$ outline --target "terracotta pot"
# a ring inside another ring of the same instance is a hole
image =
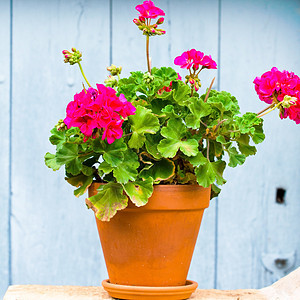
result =
[[[209,206],[210,196],[210,188],[204,188],[197,185],[157,185],[148,203],[142,207],[136,207],[129,199],[127,208],[118,212],[108,223],[96,219],[97,225],[108,273],[110,283],[113,284],[158,287],[167,286],[181,286],[186,285],[186,279],[198,234],[204,210]],[[95,195],[100,184],[94,183],[89,189],[89,196]]]

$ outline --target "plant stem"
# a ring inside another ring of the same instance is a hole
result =
[[[209,161],[209,139],[206,139],[207,143],[207,158]]]
[[[79,61],[78,63],[79,67],[82,74],[85,80],[89,87],[91,87],[91,86],[86,77],[84,73],[81,65]]]
[[[282,104],[280,101],[279,103],[278,103],[275,105],[268,111],[265,110],[265,112],[261,114],[260,114],[256,117],[260,118],[265,115],[269,113],[274,110]]]
[[[256,114],[259,115],[266,111],[267,110],[271,108],[276,104],[274,103],[271,104],[261,111]]]
[[[151,68],[149,54],[149,36],[147,33],[146,38],[146,51],[147,61],[148,71],[151,75]]]
[[[210,85],[204,100],[204,102],[206,102],[209,96],[210,91],[211,91],[213,83],[214,83],[215,77],[214,77]]]

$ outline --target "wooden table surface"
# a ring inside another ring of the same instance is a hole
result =
[[[197,289],[190,299],[212,300],[216,299],[225,300],[233,299],[246,300],[300,300],[300,268],[299,268],[270,286],[259,290],[252,289],[230,290],[226,291],[220,290],[209,290]],[[102,287],[63,286],[30,285],[13,285],[8,288],[3,300],[48,300],[52,299],[59,300],[113,300]]]

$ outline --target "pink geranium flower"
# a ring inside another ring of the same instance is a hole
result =
[[[136,10],[140,12],[139,17],[144,18],[154,19],[158,17],[159,16],[165,16],[165,15],[164,11],[154,5],[152,1],[148,0],[150,1],[144,1],[143,4],[139,5],[136,6]]]
[[[67,114],[64,121],[68,128],[73,127],[78,127],[85,137],[85,142],[89,137],[96,138],[95,129],[103,130],[103,139],[107,138],[108,143],[112,143],[116,139],[120,138],[123,132],[121,127],[124,120],[127,117],[134,114],[136,109],[131,103],[127,101],[124,95],[116,96],[116,91],[112,88],[97,84],[97,89],[91,88],[91,87],[87,90],[83,90],[74,96],[74,100],[69,103],[66,110]]]
[[[295,121],[298,125],[300,122],[300,78],[292,72],[289,72],[285,70],[281,72],[275,66],[269,71],[265,72],[261,77],[256,77],[253,82],[255,85],[255,89],[260,99],[265,102],[269,104],[276,103],[275,100],[281,102],[283,101],[285,96],[289,96],[297,99],[295,104],[287,108],[282,108],[285,112],[279,117],[284,118],[290,117],[289,118]]]
[[[183,53],[182,54],[182,55],[175,58],[174,63],[175,65],[179,65],[182,68],[198,70],[198,69],[200,65],[204,68],[210,69],[214,69],[218,68],[216,62],[212,59],[210,55],[209,56],[205,55],[205,57],[203,52],[197,51],[194,48]]]

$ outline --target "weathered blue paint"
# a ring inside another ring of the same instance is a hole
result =
[[[103,82],[106,76],[105,67],[111,63],[123,66],[123,74],[128,75],[131,70],[146,70],[145,40],[131,20],[137,15],[134,8],[140,1],[89,1],[79,0],[67,1],[1,0],[0,5],[0,91],[1,103],[0,132],[1,149],[0,214],[0,296],[2,296],[10,280],[10,256],[11,260],[11,284],[42,284],[97,285],[107,276],[92,213],[86,210],[83,198],[75,199],[72,195],[72,189],[63,181],[63,171],[54,173],[44,166],[43,153],[53,150],[48,143],[49,131],[59,118],[64,116],[66,104],[72,99],[72,95],[81,89],[81,78],[77,69],[63,64],[60,50],[74,46],[83,51],[84,59],[83,66],[92,84]],[[277,254],[283,257],[287,253],[300,250],[300,238],[298,234],[300,206],[299,139],[299,127],[287,120],[281,122],[276,115],[265,117],[267,140],[259,147],[257,157],[249,158],[246,164],[225,174],[228,180],[218,201],[213,201],[205,213],[190,272],[189,278],[198,281],[201,288],[257,288],[271,283],[274,278],[264,267],[261,260],[263,254]],[[173,65],[173,59],[187,49],[195,48],[210,54],[218,61],[219,70],[202,72],[203,90],[207,87],[213,77],[217,76],[214,87],[227,90],[238,98],[243,112],[250,110],[259,111],[263,106],[255,94],[252,82],[254,78],[274,66],[300,74],[299,52],[300,48],[300,1],[258,0],[253,1],[222,0],[204,1],[156,0],[156,4],[166,11],[166,20],[163,27],[167,30],[167,36],[151,38],[150,50],[153,66]],[[287,189],[285,206],[275,203],[275,194],[277,186]],[[13,50],[10,55],[10,37],[13,37]],[[13,33],[10,24],[12,10],[13,14]],[[10,83],[10,66],[14,72]],[[300,266],[299,254],[295,266]],[[185,77],[184,70],[176,69]],[[10,177],[12,192],[10,196]]]
[[[11,40],[11,17],[10,0],[0,1],[0,38],[1,42],[0,53],[0,97],[1,101],[0,118],[0,134],[1,148],[0,163],[1,167],[0,178],[0,298],[2,298],[5,290],[10,280],[10,221],[9,217],[10,213],[10,166],[9,164],[10,158],[10,83],[11,85],[10,76],[11,62],[10,58]]]

